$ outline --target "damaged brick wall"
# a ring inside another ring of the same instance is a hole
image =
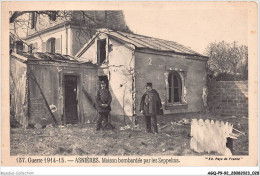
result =
[[[227,115],[233,115],[248,116],[248,81],[214,81],[214,80],[208,83],[208,106],[210,111],[218,114]]]

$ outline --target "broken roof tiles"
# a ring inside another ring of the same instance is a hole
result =
[[[13,57],[22,62],[25,63],[29,61],[42,61],[62,63],[77,64],[82,64],[93,67],[97,66],[91,62],[92,61],[76,60],[75,57],[68,55],[63,55],[56,53],[43,53],[39,52],[33,53],[20,53],[18,54],[13,52],[11,55],[11,57]]]
[[[30,60],[38,60],[55,61],[68,61],[77,62],[77,60],[72,57],[68,55],[63,55],[56,53],[46,53],[48,52],[44,53],[37,52],[35,53],[23,53],[24,57],[26,57]]]
[[[49,61],[66,62],[73,62],[77,63],[78,62],[74,57],[67,55],[63,55],[56,53],[45,53],[38,52],[34,53],[23,53],[15,54],[17,53],[12,53],[13,56],[20,58],[26,58],[26,60],[22,59],[25,61],[29,61],[27,60],[34,61]]]

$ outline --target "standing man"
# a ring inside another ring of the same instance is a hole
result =
[[[106,81],[101,81],[101,87],[99,91],[97,93],[96,99],[97,109],[99,113],[99,117],[97,123],[96,130],[99,131],[102,125],[102,121],[104,121],[104,128],[107,128],[108,126],[108,117],[109,113],[111,110],[110,103],[111,105],[112,97],[110,91],[106,88],[107,86],[105,82]]]
[[[146,86],[146,91],[142,97],[141,100],[140,107],[140,111],[145,117],[146,126],[146,130],[148,133],[152,133],[151,125],[153,127],[154,131],[154,133],[158,134],[157,119],[156,115],[162,115],[163,113],[161,101],[160,97],[158,93],[155,89],[152,89],[152,83],[147,83]]]

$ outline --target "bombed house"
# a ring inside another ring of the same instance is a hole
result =
[[[97,65],[97,77],[107,81],[113,97],[111,114],[117,117],[126,116],[131,120],[132,117],[141,115],[139,111],[139,104],[142,96],[145,91],[145,83],[152,82],[154,87],[161,96],[164,112],[166,114],[193,112],[198,112],[202,110],[204,106],[202,95],[206,85],[206,64],[208,57],[202,55],[190,49],[175,42],[139,35],[105,29],[96,34],[76,55],[78,61],[90,62]]]
[[[35,11],[22,14],[19,18],[28,20],[27,33],[22,42],[18,41],[11,42],[10,50],[15,51],[10,56],[10,83],[11,115],[17,121],[25,126],[32,124],[39,124],[44,125],[53,123],[58,124],[94,122],[96,117],[95,102],[95,97],[100,81],[106,81],[113,98],[111,115],[113,120],[119,121],[127,119],[131,121],[137,116],[141,115],[138,109],[141,97],[145,90],[145,82],[151,82],[160,95],[165,114],[192,112],[197,112],[203,110],[203,93],[206,83],[206,63],[209,58],[175,42],[130,33],[125,21],[123,11]],[[18,22],[14,21],[17,27]]]
[[[169,114],[191,112],[200,112],[203,108],[203,89],[206,84],[206,62],[208,58],[195,52],[190,49],[171,41],[111,30],[102,29],[88,41],[76,55],[76,57],[54,53],[12,53],[10,57],[11,67],[10,71],[11,113],[19,123],[24,125],[33,124],[39,124],[43,125],[52,124],[85,123],[94,122],[96,117],[95,102],[95,97],[96,93],[99,88],[99,81],[106,81],[113,98],[111,105],[112,110],[111,112],[112,120],[120,121],[127,117],[128,120],[132,121],[133,117],[140,116],[139,105],[141,97],[145,90],[145,82],[153,82],[153,87],[157,90],[161,97],[164,111],[165,114]]]
[[[15,12],[10,19],[10,54],[10,105],[11,121],[18,122],[24,126],[31,124],[39,124],[44,125],[52,123],[62,124],[71,123],[81,123],[85,119],[89,122],[93,121],[96,116],[92,113],[96,113],[94,105],[93,99],[97,89],[98,79],[96,72],[95,65],[88,63],[79,62],[71,57],[76,54],[89,39],[96,33],[96,29],[102,27],[106,27],[119,30],[128,31],[125,21],[123,11],[47,11]],[[88,110],[83,110],[82,107],[88,107]],[[92,102],[88,105],[83,104]],[[88,86],[82,84],[88,83]],[[90,118],[85,118],[84,119],[86,115]],[[21,41],[20,37],[24,38]],[[83,113],[88,111],[88,114]],[[69,119],[65,117],[72,117]]]

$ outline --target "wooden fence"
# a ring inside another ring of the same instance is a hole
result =
[[[205,120],[205,121],[201,119],[197,120],[198,119],[192,119],[191,126],[191,137],[190,145],[191,149],[192,149],[197,152],[216,152],[222,155],[232,155],[231,150],[225,146],[227,146],[227,138],[235,139],[239,136],[233,133],[232,134],[233,128],[233,124],[231,124],[227,122],[225,123],[222,121]]]

